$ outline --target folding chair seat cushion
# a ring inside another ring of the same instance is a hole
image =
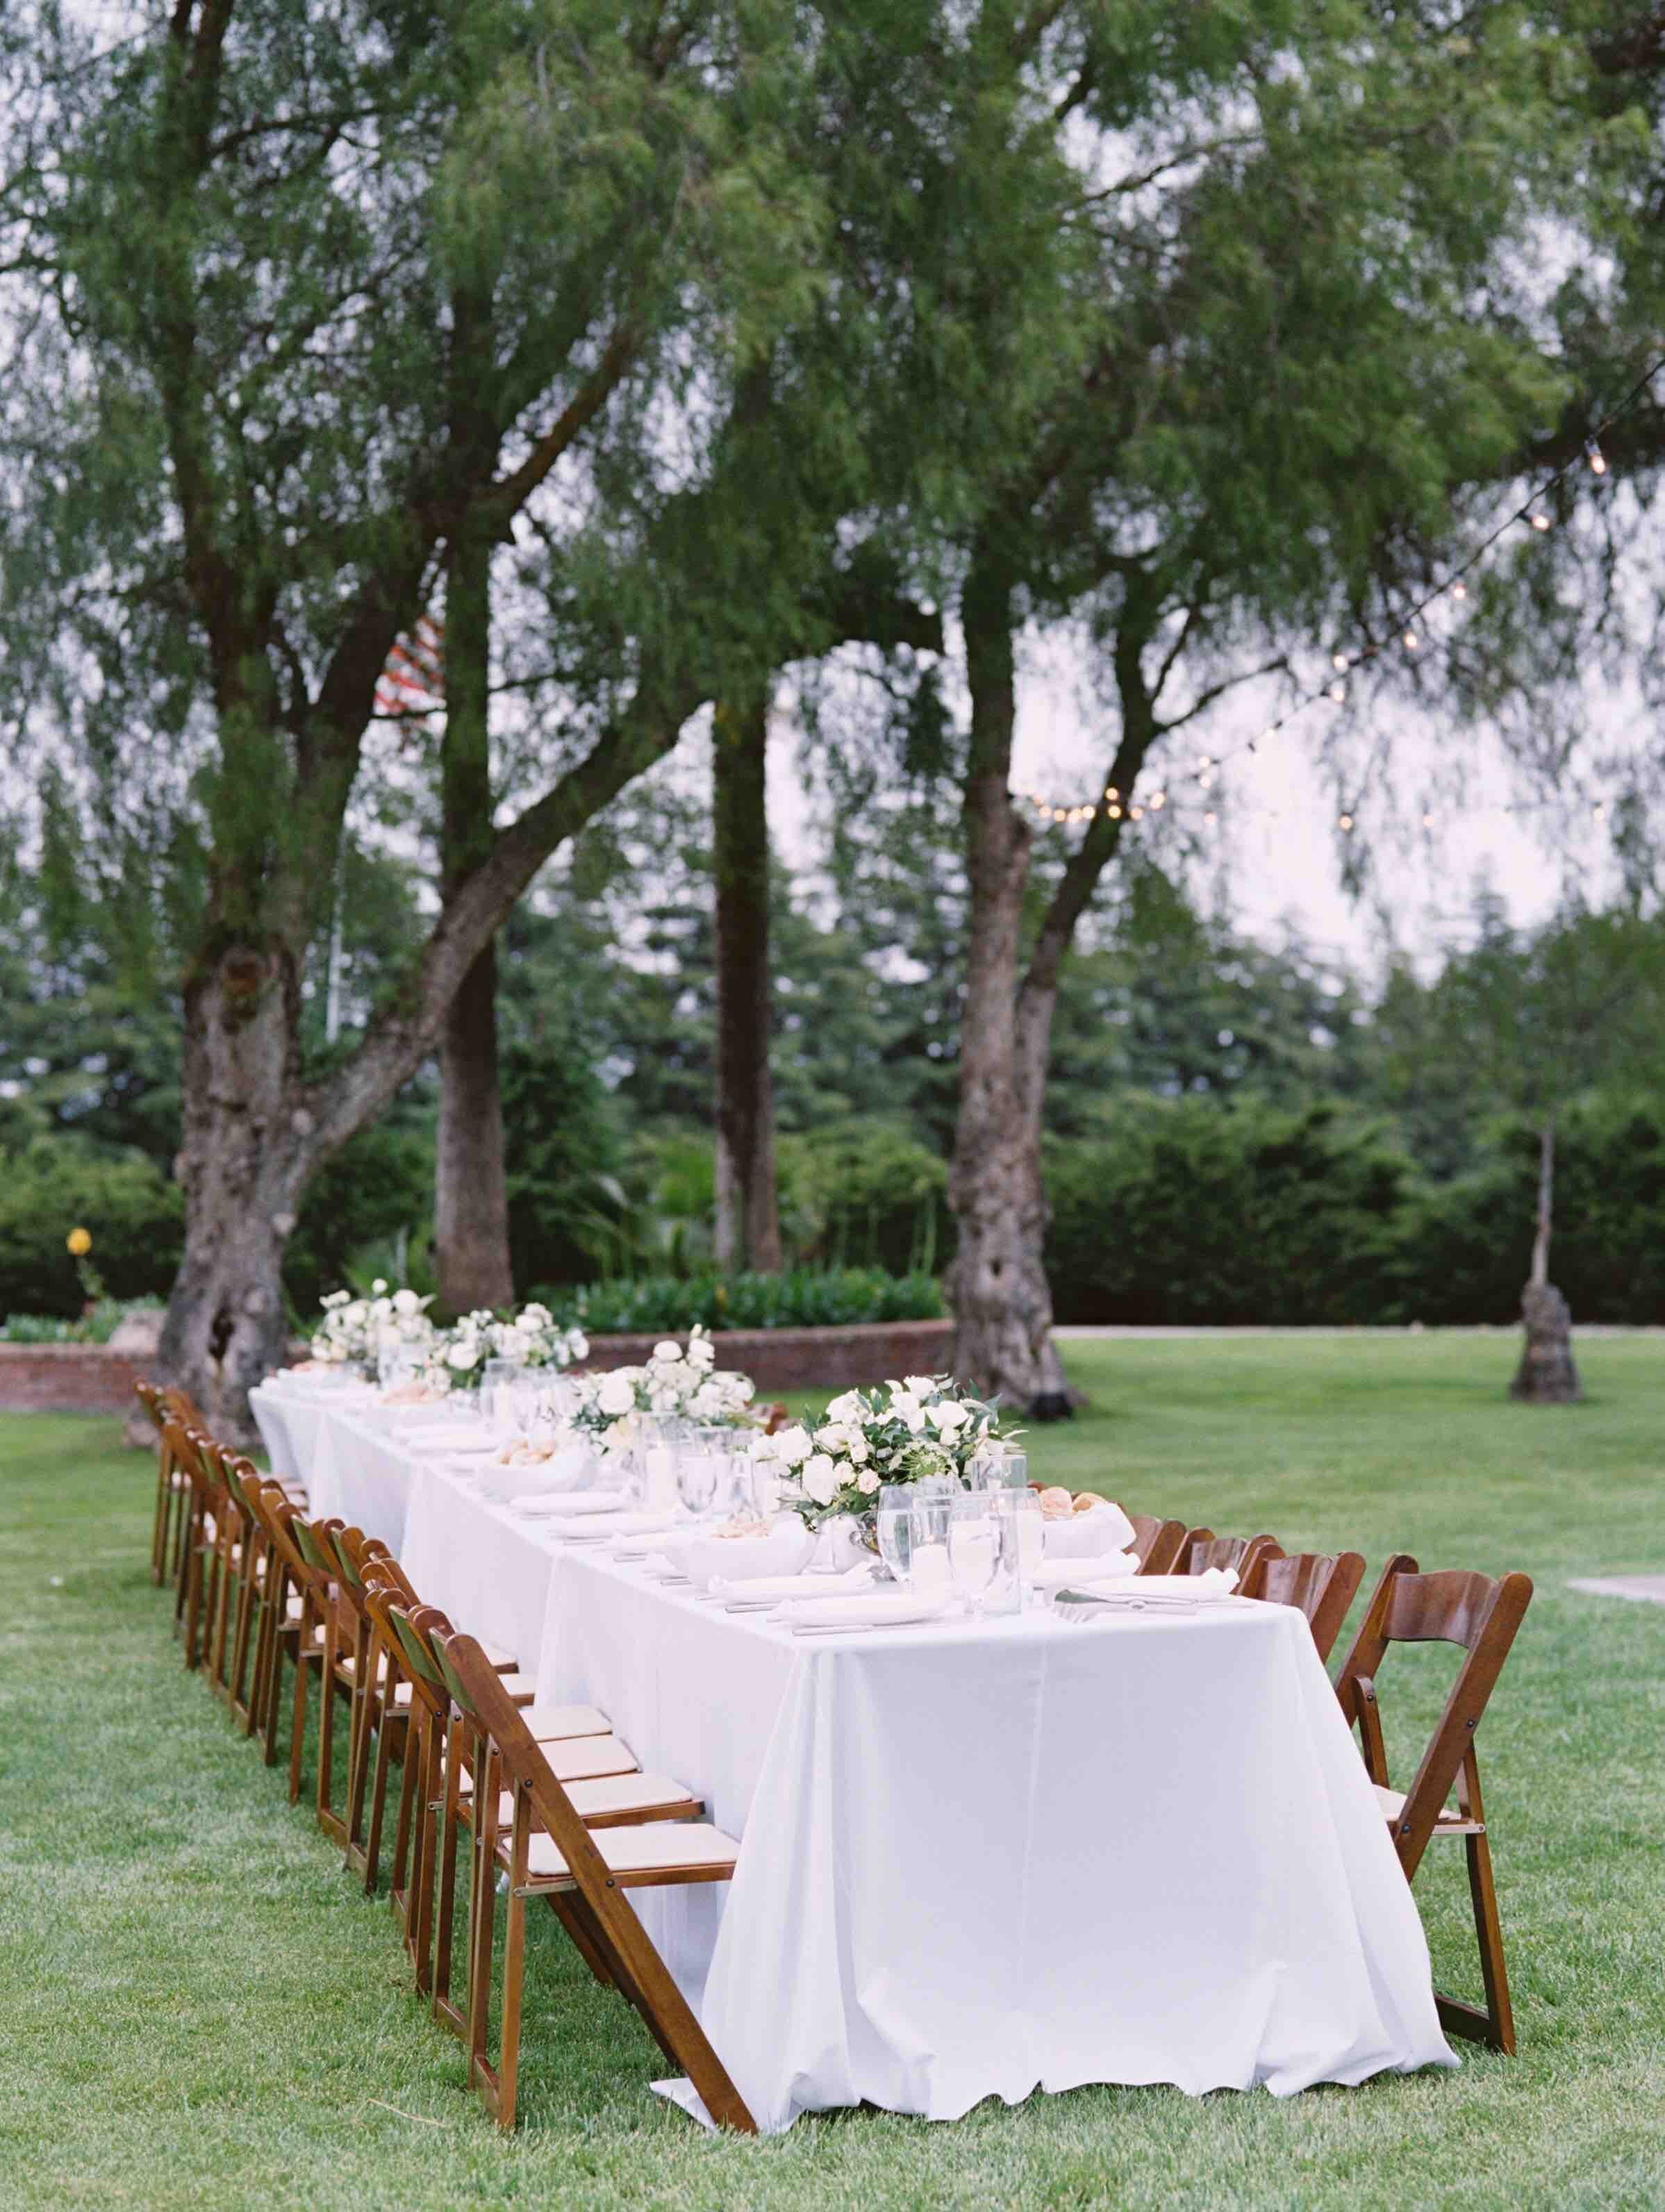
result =
[[[692,1796],[684,1786],[667,1776],[641,1772],[572,1780],[563,1784],[568,1798],[586,1826],[635,1825],[646,1820],[690,1821],[697,1820],[703,1810],[703,1802]],[[499,1826],[507,1831],[513,1818],[513,1793],[506,1790],[499,1796]]]
[[[629,1746],[611,1734],[602,1736],[559,1740],[539,1747],[555,1777],[563,1784],[606,1776],[634,1774],[639,1771],[639,1763]],[[472,1796],[472,1780],[467,1774],[459,1774],[459,1794],[465,1799]]]
[[[694,1822],[603,1828],[594,1832],[594,1844],[620,1887],[647,1886],[668,1881],[723,1879],[732,1873],[739,1851],[739,1843],[709,1824]],[[566,1860],[550,1837],[539,1832],[528,1838],[528,1885],[561,1887],[573,1882]],[[506,1871],[512,1866],[512,1838],[501,1837],[495,1855]]]
[[[582,1705],[541,1705],[535,1701],[522,1711],[521,1717],[534,1741],[546,1742],[563,1739],[611,1734],[611,1723],[597,1707]]]

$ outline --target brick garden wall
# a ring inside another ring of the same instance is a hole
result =
[[[949,1362],[953,1325],[948,1321],[924,1321],[821,1328],[719,1332],[714,1337],[719,1364],[750,1373],[763,1397],[816,1389],[838,1390],[902,1376],[942,1371]],[[133,1382],[154,1370],[154,1360],[99,1345],[0,1345],[0,1411],[58,1411],[125,1414],[133,1407]],[[590,1367],[601,1370],[644,1363],[659,1335],[603,1336],[592,1340]]]

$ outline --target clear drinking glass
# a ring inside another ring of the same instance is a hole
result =
[[[906,1589],[911,1585],[911,1571],[914,1485],[900,1484],[883,1486],[877,1495],[876,1532],[880,1556],[896,1583]]]
[[[951,1583],[948,1547],[950,1524],[955,1500],[964,1494],[948,1479],[930,1478],[911,1486],[909,1576],[914,1591],[928,1595],[946,1594]]]
[[[971,1492],[951,1500],[948,1534],[948,1563],[953,1587],[974,1620],[981,1614],[985,1600],[1000,1567],[1005,1546],[1001,1520],[994,1498],[988,1492]]]
[[[1001,1571],[1011,1575],[1017,1595],[1017,1604],[1008,1609],[1018,1609],[1032,1591],[1036,1571],[1042,1559],[1044,1546],[1044,1523],[1038,1494],[1026,1486],[1004,1489],[993,1494],[993,1501],[1007,1532]]]
[[[499,1436],[506,1439],[513,1435],[507,1389],[523,1372],[518,1362],[506,1358],[489,1358],[483,1367],[479,1399],[481,1413]]]
[[[696,1428],[684,1437],[676,1453],[676,1477],[678,1493],[685,1508],[697,1515],[706,1512],[720,1498],[720,1487],[726,1476],[726,1437],[722,1431]]]

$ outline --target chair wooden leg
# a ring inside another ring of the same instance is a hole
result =
[[[409,1948],[411,1923],[410,1879],[410,1867],[416,1826],[416,1809],[420,1802],[419,1784],[426,1764],[426,1719],[413,1711],[407,1731],[390,1881],[390,1902],[392,1913]]]
[[[478,1830],[495,1826],[487,1820],[477,1820],[473,1855],[473,1878],[471,1887],[466,2034],[469,2082],[484,2092],[495,2087],[495,2076],[488,2058],[489,2020],[495,1917],[495,1849],[488,1863],[482,1854]]]
[[[246,1534],[243,1572],[239,1581],[238,1597],[233,1628],[228,1680],[228,1697],[234,1716],[246,1723],[246,1735],[253,1733],[252,1721],[252,1690],[246,1691],[245,1685],[249,1668],[249,1650],[251,1626],[257,1609],[257,1581],[262,1557],[256,1551],[254,1533],[252,1528]]]
[[[430,1987],[434,2017],[437,2022],[460,2034],[466,2031],[467,2014],[451,1996],[459,1837],[462,1824],[457,1786],[458,1738],[455,1730],[447,1751],[445,1784],[441,1804],[434,1815],[438,1846],[437,1901]],[[473,1832],[471,1828],[471,1924],[482,1876]],[[471,1949],[465,1944],[465,1970],[471,1974]]]
[[[362,1848],[364,1892],[373,1896],[377,1885],[380,1850],[389,1783],[394,1736],[402,1737],[401,1771],[409,1752],[410,1724],[384,1704],[380,1728],[376,1731],[374,1769],[368,1778],[368,1811]],[[362,1771],[355,1818],[364,1822],[363,1801],[367,1781]],[[369,1765],[367,1747],[363,1765]]]
[[[158,1587],[164,1581],[172,1519],[171,1509],[173,1495],[173,1466],[171,1450],[165,1442],[159,1447],[159,1472],[151,1555],[151,1579]]]
[[[491,2102],[494,2117],[501,2129],[512,2131],[515,2120],[526,1934],[526,1899],[511,1887],[507,1903],[495,2094]]]
[[[1516,2045],[1487,1836],[1483,1832],[1465,1837],[1468,1875],[1486,1999],[1485,2009],[1437,1994],[1437,2007],[1443,2025],[1454,2034],[1483,2043],[1505,2055],[1516,2055]]]
[[[289,1802],[296,1803],[301,1792],[302,1757],[307,1702],[307,1687],[309,1662],[311,1617],[309,1607],[303,1613],[301,1623],[301,1639],[295,1655],[295,1682],[291,1726],[292,1729],[289,1774]]]

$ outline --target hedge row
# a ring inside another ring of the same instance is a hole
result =
[[[1443,1185],[1426,1182],[1387,1129],[1325,1102],[1299,1112],[1189,1099],[1126,1101],[1107,1115],[1103,1135],[1048,1144],[1046,1170],[1053,1216],[1046,1251],[1058,1318],[1070,1322],[1319,1324],[1503,1322],[1516,1314],[1533,1234],[1537,1161],[1534,1133],[1515,1123],[1489,1130],[1478,1170]],[[922,1246],[939,1268],[951,1255],[952,1224],[941,1208],[940,1164],[878,1127],[866,1148],[848,1130],[816,1168],[820,1218],[837,1230],[825,1263],[769,1279],[666,1273],[591,1286],[590,1326],[624,1328],[897,1319],[930,1315],[937,1301]],[[180,1194],[147,1158],[58,1137],[0,1158],[0,1313],[76,1315],[87,1289],[64,1244],[70,1227],[88,1226],[103,1289],[118,1299],[165,1293],[180,1251]],[[1553,1276],[1583,1322],[1665,1322],[1665,1113],[1650,1103],[1595,1103],[1569,1116],[1559,1137]],[[418,1145],[405,1133],[371,1133],[354,1165],[313,1194],[292,1254],[290,1291],[304,1313],[366,1240],[410,1222],[422,1188]],[[564,1306],[571,1291],[542,1292]]]

